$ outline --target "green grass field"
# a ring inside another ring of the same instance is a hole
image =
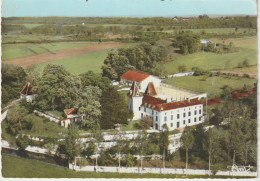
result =
[[[8,44],[2,44],[2,60],[6,60],[16,58],[25,56],[34,55],[51,51],[61,50],[62,49],[75,47],[88,45],[92,44],[89,42],[59,42],[55,43],[45,43],[39,44],[33,43],[35,44],[30,43]]]
[[[178,57],[174,60],[169,62],[167,62],[165,66],[167,71],[170,74],[179,72],[178,71],[178,66],[183,65],[187,66],[187,71],[190,71],[192,67],[198,67],[205,70],[226,69],[236,68],[239,62],[242,62],[247,59],[250,65],[255,65],[257,62],[257,38],[255,37],[245,37],[247,38],[243,38],[231,39],[225,40],[225,44],[227,44],[232,41],[235,45],[235,46],[240,48],[238,52],[230,53],[224,53],[220,54],[218,53],[204,52],[200,52],[187,55],[174,54],[173,56]],[[222,42],[222,40],[214,39],[212,39],[213,41],[218,42]]]
[[[6,178],[44,178],[233,178],[231,177],[224,177],[195,175],[191,175],[187,176],[185,175],[165,174],[143,174],[121,173],[104,173],[88,172],[84,171],[76,172],[64,167],[57,166],[40,161],[29,159],[8,155],[6,154],[2,154],[2,176]]]
[[[64,59],[56,60],[49,62],[44,63],[37,65],[38,70],[41,72],[47,64],[54,64],[63,65],[66,69],[68,71],[71,73],[76,74],[80,74],[88,71],[91,70],[96,73],[100,73],[102,72],[101,68],[105,59],[106,58],[109,51],[113,49],[104,49],[106,50],[102,50],[86,54],[70,57]],[[131,44],[127,44],[117,47],[118,48],[125,48],[130,47],[136,45],[133,43],[129,43]]]
[[[180,77],[176,78],[166,79],[165,82],[174,86],[177,86],[186,88],[199,91],[206,92],[210,93],[210,97],[213,97],[218,96],[221,94],[222,90],[221,88],[226,85],[230,86],[234,89],[243,88],[244,84],[251,86],[258,80],[254,79],[238,77],[235,77],[225,78],[225,76],[216,76],[214,86],[213,85],[213,77],[208,77],[207,80],[201,80],[205,77],[201,76],[186,76],[184,77]]]

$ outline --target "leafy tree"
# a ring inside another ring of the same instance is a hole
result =
[[[145,116],[145,117],[141,119],[140,123],[140,127],[143,129],[150,129],[148,128],[153,127],[153,119],[147,116]]]
[[[30,82],[33,86],[36,86],[38,82],[40,79],[40,75],[39,70],[38,72],[35,65],[30,65],[32,66],[27,66],[25,69],[25,71],[27,75],[26,80],[28,81],[26,82]]]
[[[131,118],[132,115],[131,114],[130,110],[128,110],[125,100],[118,92],[114,87],[109,87],[107,90],[103,91],[100,103],[101,103],[101,118],[100,122],[102,130],[103,129],[109,129],[114,127],[114,124],[118,123],[123,124],[127,124],[127,119]]]
[[[102,91],[106,89],[110,86],[110,82],[111,82],[109,78],[105,77],[103,77],[99,74],[95,73],[91,71],[89,71],[85,73],[79,75],[82,83],[82,87],[91,86],[99,87]]]
[[[195,139],[194,138],[192,131],[190,127],[185,127],[185,128],[182,134],[181,138],[182,146],[186,151],[186,170],[188,167],[188,154],[191,149],[192,149],[194,142]]]
[[[100,111],[101,106],[100,101],[101,93],[102,93],[100,89],[97,87],[90,86],[86,86],[83,90],[82,88],[82,92],[80,96],[81,97],[76,105],[78,108],[79,106],[79,113],[87,115],[86,116],[86,120],[83,120],[81,123],[81,127],[86,128],[84,129],[89,129],[93,128],[94,125],[97,124],[101,115],[101,109]]]
[[[129,153],[123,156],[122,164],[126,166],[127,167],[132,167],[136,165],[137,161],[137,159],[131,154]]]
[[[169,139],[169,129],[167,125],[165,124],[163,125],[163,129],[160,133],[159,136],[160,140],[159,145],[159,153],[162,155],[164,155],[164,157],[167,157],[168,153]]]
[[[24,107],[20,107],[19,104],[17,104],[11,109],[10,109],[7,117],[9,130],[13,133],[17,133],[25,129],[28,123],[26,120],[26,116],[28,113],[28,112]]]
[[[36,106],[43,110],[57,110],[62,111],[66,108],[70,108],[74,106],[78,101],[80,93],[81,84],[80,79],[76,76],[72,75],[65,70],[61,65],[52,65],[48,64],[43,70],[43,74],[40,80],[37,85],[37,96],[35,102],[36,102]]]
[[[205,154],[204,150],[203,149],[202,141],[203,139],[206,135],[203,124],[198,124],[200,125],[197,125],[195,130],[193,131],[194,141],[193,148],[192,146],[191,152],[193,155],[203,158]]]
[[[180,53],[184,54],[188,54],[194,53],[200,50],[200,35],[198,34],[194,34],[193,32],[187,31],[186,32],[182,32],[176,35],[175,37],[175,41],[173,42],[173,46],[176,47],[180,48]]]
[[[31,140],[27,137],[29,136],[21,136],[21,135],[16,139],[16,143],[19,148],[20,149],[25,150],[28,145],[29,145],[30,141]]]
[[[80,147],[78,143],[77,144],[78,136],[78,129],[76,125],[74,124],[73,123],[69,129],[69,130],[68,134],[65,139],[65,147],[64,145],[65,152],[64,150],[67,160],[68,158],[68,162],[72,163],[75,159],[76,156],[80,154]]]
[[[221,98],[223,99],[227,99],[225,100],[230,99],[232,98],[232,97],[231,93],[232,89],[230,86],[226,85],[221,88],[222,89]]]
[[[213,159],[215,155],[216,157],[216,151],[217,153],[220,147],[219,142],[219,133],[216,129],[212,128],[213,129],[209,129],[206,134],[206,137],[204,137],[203,142],[203,146],[204,150],[207,150],[208,154],[209,158],[208,156],[209,164],[209,170],[211,167],[212,161],[212,157]]]
[[[95,153],[95,151],[97,147],[94,140],[91,140],[89,144],[88,143],[88,147],[84,150],[82,154],[85,156],[89,157],[88,158]]]
[[[26,76],[27,76],[23,68],[19,66],[10,64],[2,64],[1,69],[2,81],[1,85],[2,85],[1,89],[2,93],[2,100],[1,98],[2,104],[6,104],[10,101],[14,99],[19,98],[20,94],[20,92],[23,88],[25,86],[26,80]]]
[[[151,46],[153,45],[146,43],[142,43],[144,44],[137,45],[136,47],[128,48],[124,48],[120,49],[110,52],[104,62],[104,66],[102,68],[103,72],[102,74],[107,77],[111,79],[119,79],[121,75],[128,71],[129,70],[137,70],[150,73],[155,73],[153,74],[159,75],[160,73],[160,67],[155,64],[164,61],[168,55],[168,53],[164,46]]]

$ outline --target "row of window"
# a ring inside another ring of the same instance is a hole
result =
[[[180,114],[177,114],[177,119],[180,119]],[[186,116],[186,113],[183,113],[183,118],[187,117]],[[190,117],[191,116],[191,112],[188,112],[188,116]],[[164,119],[164,121],[167,121],[167,116],[165,116]],[[194,114],[195,115],[197,115],[197,111],[195,109]],[[171,116],[171,120],[173,120],[174,119],[172,114]],[[201,112],[203,111],[199,110],[199,114],[201,114]]]
[[[179,128],[180,126],[180,122],[175,123],[177,124],[176,127]],[[188,119],[188,123],[187,124],[190,124],[191,123],[191,119]],[[183,125],[185,125],[186,124],[186,120],[183,120]],[[201,121],[202,119],[203,118],[199,117],[198,121]],[[197,118],[194,118],[194,122],[197,122]],[[172,124],[171,122],[170,127],[173,127],[173,123]]]

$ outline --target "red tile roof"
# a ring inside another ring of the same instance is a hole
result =
[[[221,99],[218,97],[214,97],[216,98],[211,98],[207,100],[207,106],[209,106],[219,104]],[[204,106],[206,106],[206,99],[203,103]]]
[[[21,94],[26,95],[33,95],[32,87],[30,82],[28,82],[25,86],[21,92]]]
[[[167,101],[154,97],[148,95],[144,95],[143,99],[142,106],[146,106],[158,111],[162,111],[174,109],[185,107],[196,105],[203,104],[198,98],[192,99],[189,101],[187,100],[175,102],[171,102],[167,103]]]
[[[78,108],[72,108],[70,109],[65,109],[64,111],[66,115],[77,114],[78,110]]]
[[[157,105],[157,109],[158,111],[162,111],[174,109],[185,107],[196,105],[203,104],[200,100],[197,99],[199,98],[194,98],[196,99],[192,99],[189,101],[187,100],[175,102],[171,102]]]
[[[144,94],[151,95],[152,96],[157,95],[157,93],[154,86],[153,82],[149,82],[149,83]]]
[[[144,80],[145,79],[151,75],[144,73],[142,73],[133,71],[129,71],[125,73],[120,77],[128,80],[137,81],[135,82],[140,82]]]
[[[167,103],[166,102],[166,100],[163,100],[159,98],[154,97],[149,95],[144,95],[142,101],[142,105],[144,105],[148,107],[154,108],[159,104]]]

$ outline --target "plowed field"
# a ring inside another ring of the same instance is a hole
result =
[[[5,63],[14,64],[22,66],[26,66],[38,64],[55,60],[57,60],[65,58],[93,52],[106,49],[113,48],[123,45],[123,43],[115,42],[104,42],[102,43],[95,43],[91,45],[82,46],[78,47],[69,48],[60,50],[57,51],[44,53],[36,55],[26,56],[18,58],[10,59],[6,61],[3,62]]]

